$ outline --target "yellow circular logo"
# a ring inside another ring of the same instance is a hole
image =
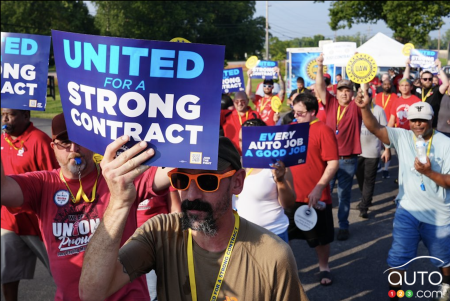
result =
[[[349,78],[352,82],[360,84],[363,83],[367,83],[371,81],[376,75],[377,71],[377,65],[374,59],[368,54],[358,53],[351,58],[347,64],[346,68],[346,72]]]
[[[410,51],[414,49],[415,48],[413,44],[412,43],[409,43],[405,44],[402,50],[402,54],[406,56],[409,56],[410,55]]]
[[[174,42],[185,43],[191,43],[191,42],[184,38],[178,37],[171,39],[170,42]]]
[[[306,70],[307,72],[308,77],[312,80],[316,80],[316,76],[318,67],[317,64],[316,59],[311,59],[307,64]],[[323,67],[323,72],[324,74],[328,72],[328,68],[325,64]]]
[[[271,107],[274,112],[279,113],[282,105],[282,103],[281,99],[277,96],[273,96],[271,100]]]
[[[257,65],[259,60],[258,60],[257,56],[250,56],[252,57],[248,58],[245,64],[245,65],[248,69],[252,69],[253,68]]]
[[[94,162],[98,164],[99,163],[102,161],[103,157],[102,155],[95,153],[94,152],[93,158]]]

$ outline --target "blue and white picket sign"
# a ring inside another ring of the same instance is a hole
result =
[[[131,136],[127,148],[139,141],[147,141],[150,147],[155,150],[155,155],[145,164],[185,168],[213,170],[217,169],[221,89],[221,81],[223,74],[224,46],[129,39],[79,34],[52,30],[55,59],[64,114],[68,131],[69,139],[99,154],[103,154],[108,144],[124,134]]]
[[[259,60],[257,65],[253,68],[253,72],[252,73],[251,78],[260,79],[277,79],[278,77],[275,71],[274,70],[275,67],[278,67],[278,63],[277,61],[273,61]]]
[[[47,87],[48,70],[50,47],[51,37],[39,35],[15,33],[1,32],[1,66],[2,70],[1,87],[1,108],[44,111],[46,107]]]
[[[270,168],[269,165],[274,163],[278,160],[282,160],[286,167],[302,164],[306,162],[306,158],[309,135],[309,123],[301,123],[297,124],[274,126],[260,126],[242,127],[242,144],[243,166],[247,168]]]
[[[419,49],[411,49],[410,54],[410,66],[414,68],[423,68],[423,69],[436,67],[435,66],[435,62],[438,56],[438,51]]]
[[[222,91],[223,94],[241,91],[245,91],[245,86],[243,72],[242,68],[235,68],[231,69],[227,69],[223,70]]]

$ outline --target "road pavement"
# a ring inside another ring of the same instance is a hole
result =
[[[389,300],[387,273],[382,273],[387,269],[386,258],[392,242],[392,224],[396,206],[392,201],[399,190],[395,181],[398,170],[398,160],[394,154],[390,168],[391,179],[381,179],[381,173],[377,174],[373,203],[374,206],[370,208],[368,220],[362,220],[359,216],[359,210],[351,210],[349,218],[350,224],[350,238],[346,241],[335,241],[331,244],[330,265],[334,279],[333,285],[327,287],[321,286],[318,277],[319,271],[315,251],[309,247],[305,241],[294,240],[291,245],[296,259],[300,279],[310,300],[361,300],[368,301]],[[35,280],[23,280],[20,285],[19,300],[27,301],[44,300],[53,300],[56,288],[51,277],[39,261],[36,269]],[[417,295],[438,290],[438,287],[430,284],[426,275],[423,286],[418,273],[414,283],[413,278],[414,272],[425,271],[429,273],[437,270],[428,259],[420,259],[411,263],[407,275],[407,281],[415,284],[404,287],[404,291],[411,290],[415,296],[406,300],[428,300],[428,298],[418,298]],[[50,135],[51,129],[50,120],[32,119],[35,125],[42,129]],[[361,196],[355,178],[352,189],[352,200],[351,207],[354,208],[359,201]],[[336,234],[338,229],[337,216],[337,210],[338,202],[335,188],[333,195],[333,214]],[[417,256],[428,255],[427,249],[420,242]],[[439,281],[434,274],[433,282]],[[251,279],[246,280],[251,284]]]

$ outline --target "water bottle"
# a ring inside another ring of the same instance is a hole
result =
[[[416,148],[417,156],[419,160],[422,164],[425,164],[427,161],[426,149],[426,145],[425,140],[421,137],[423,136],[419,135],[416,141]]]

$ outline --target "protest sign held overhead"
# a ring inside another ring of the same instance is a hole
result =
[[[323,45],[324,62],[322,64],[327,65],[333,64],[339,66],[345,66],[356,51],[356,42],[337,42],[335,43],[331,43]]]
[[[44,111],[46,107],[48,69],[51,37],[38,35],[13,33],[1,32],[1,66],[2,70],[1,89],[1,108]]]
[[[129,147],[139,141],[147,141],[150,147],[155,150],[155,156],[146,163],[151,165],[213,170],[217,168],[218,135],[220,110],[220,100],[221,90],[221,81],[223,74],[224,46],[139,40],[78,34],[52,30],[52,36],[62,104],[70,140],[100,154],[104,153],[107,145],[119,137],[125,134],[130,136]]]
[[[251,77],[253,78],[262,79],[278,79],[277,74],[275,71],[275,67],[278,67],[278,62],[274,61],[269,61],[259,60],[256,66],[252,68],[253,70]]]
[[[241,91],[245,91],[244,79],[243,72],[242,68],[234,68],[232,69],[227,69],[223,70],[222,91],[223,94],[228,93]]]
[[[276,126],[262,126],[242,127],[242,144],[243,166],[250,168],[269,168],[269,164],[273,164],[278,160],[282,160],[286,167],[306,163],[306,158],[309,134],[309,123],[301,123],[297,124]]]
[[[374,59],[370,55],[362,53],[358,53],[353,56],[349,61],[346,67],[346,72],[350,80],[356,83],[360,84],[365,83],[369,83],[376,75],[378,67]]]
[[[437,59],[438,55],[437,51],[420,49],[412,49],[410,52],[410,66],[414,68],[430,68],[435,67],[435,60]]]

